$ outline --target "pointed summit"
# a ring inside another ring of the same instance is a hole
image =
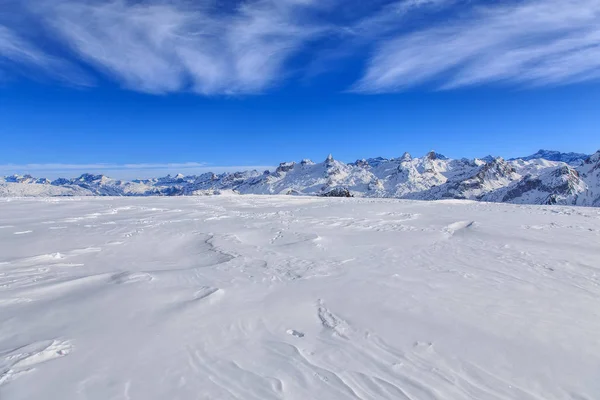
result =
[[[438,157],[437,156],[434,150],[430,151],[430,152],[426,154],[426,159],[430,160],[434,160]]]
[[[447,160],[448,158],[443,155],[432,150],[428,154],[427,152],[426,158],[430,160],[437,160],[435,159],[443,160]]]
[[[77,181],[91,183],[89,182],[100,181],[104,181],[107,177],[101,174],[98,175],[94,175],[89,173],[85,173],[75,179]]]
[[[369,167],[369,163],[366,159],[362,158],[364,159],[355,160],[357,161],[353,164],[358,167],[365,168]]]
[[[400,159],[401,162],[410,161],[412,160],[412,156],[408,152],[404,152]]]
[[[325,161],[328,163],[332,162],[333,160],[334,162],[334,159],[331,153],[327,156],[327,157]]]

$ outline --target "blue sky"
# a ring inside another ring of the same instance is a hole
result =
[[[590,153],[600,148],[600,100],[600,0],[510,0],[504,1],[432,0],[368,1],[348,0],[119,0],[0,0],[0,173],[31,172],[38,176],[75,175],[85,171],[102,172],[118,177],[146,176],[179,171],[186,173],[277,165],[281,161],[308,158],[320,160],[330,153],[344,161],[376,156],[395,157],[406,151],[418,156],[432,149],[452,157],[473,157],[491,154],[509,157],[530,154],[541,148]]]

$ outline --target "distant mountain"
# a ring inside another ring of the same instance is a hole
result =
[[[519,158],[526,161],[537,159],[544,159],[550,161],[558,161],[566,163],[572,165],[580,165],[590,156],[585,154],[572,152],[564,153],[557,151],[546,150],[541,149],[533,155]]]
[[[592,206],[600,206],[600,151],[583,159],[572,153],[540,151],[533,156],[509,160],[490,156],[480,159],[450,159],[432,151],[421,157],[412,157],[408,152],[397,158],[379,158],[362,159],[348,164],[328,156],[324,161],[316,163],[307,159],[301,161],[281,163],[275,171],[248,171],[218,174],[208,173],[197,176],[180,175],[149,179],[129,181],[115,180],[103,175],[84,174],[76,178],[51,181],[16,175],[0,178],[0,196],[8,197],[21,196],[173,196],[218,194],[227,191],[242,194],[271,194],[349,197],[397,198],[422,200],[461,199],[528,204],[554,204]]]

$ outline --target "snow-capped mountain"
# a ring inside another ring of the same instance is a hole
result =
[[[412,157],[408,152],[397,158],[373,158],[347,163],[334,159],[330,154],[322,163],[305,159],[299,162],[283,162],[273,171],[248,171],[218,174],[208,173],[197,176],[178,175],[151,179],[127,181],[112,179],[103,175],[84,174],[74,179],[58,179],[51,182],[45,179],[37,179],[28,175],[0,178],[0,196],[164,196],[217,194],[226,191],[242,194],[274,194],[331,196],[386,197],[423,200],[462,199],[529,204],[557,204],[591,206],[600,206],[600,151],[575,165],[576,158],[574,154],[545,151],[538,152],[539,158],[528,157],[509,160],[490,156],[480,159],[450,159],[432,151],[421,157]]]
[[[527,161],[538,159],[544,159],[550,161],[558,161],[577,166],[581,165],[589,156],[585,154],[572,152],[566,153],[555,151],[540,149],[539,151],[532,155],[524,157],[518,157],[521,159]]]
[[[13,183],[29,183],[46,184],[51,182],[47,179],[43,178],[35,178],[30,175],[27,174],[22,176],[16,175],[7,176],[4,178],[6,182]]]
[[[581,191],[574,197],[573,202],[574,204],[584,206],[591,206],[600,207],[600,151],[599,151],[588,158],[581,167],[577,169],[578,178],[585,183],[585,190]]]

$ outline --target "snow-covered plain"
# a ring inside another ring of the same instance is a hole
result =
[[[600,398],[600,210],[591,208],[497,204],[453,200],[432,202],[253,195],[200,197],[0,199],[0,399],[30,399],[365,399],[458,400],[462,399],[591,400]]]

